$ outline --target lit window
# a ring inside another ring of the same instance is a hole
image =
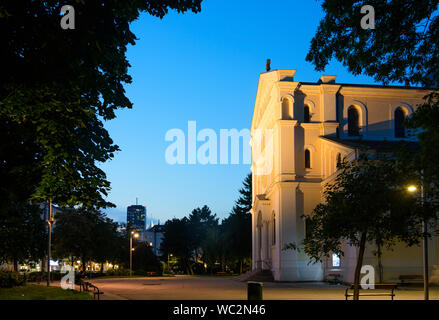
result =
[[[332,266],[335,267],[340,267],[340,256],[337,254],[333,253],[332,256]]]

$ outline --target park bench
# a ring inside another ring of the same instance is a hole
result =
[[[408,284],[408,282],[420,282],[424,280],[424,279],[423,275],[400,275],[399,278],[401,284]]]
[[[96,301],[96,297],[97,295],[97,300],[100,300],[100,295],[105,293],[102,291],[96,286],[89,282],[85,281],[81,279],[79,283],[80,287],[80,291],[89,292],[90,292],[90,287],[93,291],[93,296]]]
[[[362,296],[390,296],[393,301],[395,296],[394,291],[397,287],[397,284],[375,284],[374,289],[362,289],[360,284],[360,290],[359,295]],[[346,301],[350,297],[354,296],[353,292],[349,291],[354,289],[354,285],[352,283],[346,290],[345,295]],[[385,292],[382,291],[385,290]]]

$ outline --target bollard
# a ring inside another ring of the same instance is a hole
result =
[[[262,288],[263,284],[259,282],[253,282],[249,281],[248,284],[248,300],[262,300]]]

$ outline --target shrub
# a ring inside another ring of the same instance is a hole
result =
[[[27,279],[26,274],[22,274],[18,272],[8,272],[0,271],[0,288],[11,288],[15,286],[22,286],[26,284]]]
[[[105,274],[111,276],[129,276],[130,274],[129,270],[123,269],[119,269],[115,270],[107,270]]]

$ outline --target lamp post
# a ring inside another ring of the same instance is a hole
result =
[[[48,225],[48,252],[47,271],[47,286],[50,286],[50,270],[51,250],[51,236],[52,226],[55,222],[53,213],[52,212],[52,202],[50,199],[49,204],[49,211],[48,216],[46,221]]]
[[[170,263],[169,259],[170,255],[171,257],[173,256],[171,252],[171,254],[168,253],[168,257],[167,255],[168,261],[167,265],[168,267],[168,273],[170,273],[170,264],[168,263]]]
[[[424,291],[424,300],[429,300],[429,289],[428,285],[429,277],[428,254],[428,243],[427,230],[428,226],[424,216],[422,223],[423,241],[423,263]],[[420,189],[420,197],[422,209],[424,206],[424,187],[422,182],[421,184]],[[413,193],[417,191],[417,190],[416,186],[412,185],[407,188],[409,192]]]
[[[134,248],[132,248],[132,243],[133,237],[136,238],[140,237],[139,236],[139,233],[137,233],[133,231],[131,231],[130,236],[130,276],[132,276],[132,253],[134,250]]]

